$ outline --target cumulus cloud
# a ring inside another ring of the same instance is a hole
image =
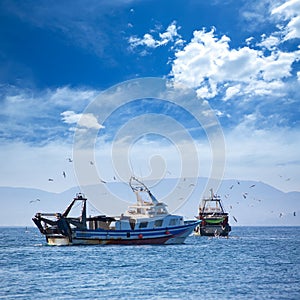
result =
[[[256,85],[260,85],[261,81],[269,83],[264,86],[265,94],[276,92],[277,84],[273,84],[283,80],[283,79],[291,76],[292,64],[300,58],[300,51],[288,52],[282,52],[277,48],[272,51],[270,55],[264,54],[263,50],[253,49],[247,46],[236,49],[230,49],[230,38],[225,35],[219,38],[216,34],[215,29],[207,32],[204,28],[203,30],[194,32],[192,40],[181,50],[177,51],[172,66],[171,76],[175,84],[183,84],[189,87],[196,88],[199,97],[208,98],[212,98],[219,94],[223,91],[224,84],[235,86],[238,84],[244,84],[244,92],[246,91],[250,95],[257,95]],[[268,48],[275,47],[278,42],[276,39],[269,39],[264,45],[268,45]],[[233,89],[229,89],[224,99],[228,100],[232,94]]]
[[[239,93],[241,89],[241,85],[239,84],[238,84],[234,86],[229,86],[226,90],[224,101],[226,101],[234,96],[235,96]]]
[[[280,43],[280,37],[274,36],[276,35],[267,36],[266,34],[262,34],[261,37],[262,41],[258,43],[257,42],[257,46],[264,48],[262,47],[264,47],[269,50],[275,50],[276,48]]]
[[[277,7],[272,10],[272,15],[276,15],[278,18],[282,18],[288,22],[285,26],[283,31],[285,35],[284,40],[288,40],[298,38],[300,38],[300,1],[298,0],[290,0]]]
[[[81,113],[77,114],[73,111],[66,111],[62,113],[61,114],[62,118],[64,123],[71,124],[78,124],[78,126],[83,127],[89,129],[99,129],[104,128],[104,126],[98,123],[97,119],[94,115],[90,113],[84,114]]]
[[[148,48],[155,48],[160,47],[166,45],[171,42],[178,45],[178,44],[182,43],[182,40],[180,35],[177,31],[181,28],[177,26],[175,21],[173,21],[167,28],[164,32],[161,33],[153,30],[152,31],[154,34],[159,35],[155,38],[153,34],[147,33],[141,38],[136,36],[131,36],[128,41],[130,45],[130,47],[133,51],[136,47],[144,46]]]

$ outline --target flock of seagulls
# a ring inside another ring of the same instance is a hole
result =
[[[66,172],[64,171],[62,171],[62,174],[63,178],[66,178],[67,176]],[[69,157],[68,159],[67,157],[67,161],[70,163],[74,162],[73,161],[73,159]],[[100,178],[100,182],[104,184],[105,184],[108,182]],[[54,178],[48,178],[49,183],[50,182],[54,182]],[[93,161],[89,161],[89,163],[92,167],[94,164],[94,162]],[[116,176],[113,176],[113,180],[115,181],[117,180]]]
[[[243,192],[242,195],[243,199],[248,199],[248,192]],[[279,218],[282,218],[285,214],[281,212],[279,214]],[[250,189],[252,189],[257,185],[253,184],[248,187]],[[224,196],[227,200],[228,199],[230,195],[229,193]],[[233,220],[236,222],[238,222],[236,217],[234,216],[232,216]],[[259,202],[263,201],[260,199],[253,198],[253,200],[255,200]],[[234,187],[234,184],[232,184],[229,188],[231,191]],[[292,214],[295,218],[296,214],[296,211],[295,210]],[[287,181],[291,180],[291,178],[286,178],[288,179],[284,179]],[[230,209],[233,209],[233,207],[234,206],[230,205]],[[237,184],[240,185],[240,181],[237,181]],[[239,204],[240,202],[238,201],[235,203]],[[252,208],[255,205],[251,205]],[[273,211],[270,212],[273,213]],[[281,175],[280,177],[282,177]]]
[[[248,192],[243,192],[242,195],[243,199],[247,199],[248,195]],[[32,200],[28,203],[33,203],[41,201],[40,199],[34,199],[36,200]],[[66,172],[62,170],[62,174],[63,178],[66,178],[67,176]],[[104,184],[105,184],[108,182],[100,178],[100,182]],[[223,196],[227,199],[231,196],[230,195],[228,192],[227,194]],[[70,163],[74,162],[73,161],[73,159],[69,157],[67,160]],[[248,187],[250,189],[252,189],[257,185],[253,184]],[[237,223],[238,221],[236,217],[234,216],[232,216],[233,220]],[[229,188],[229,190],[232,190],[234,188],[234,184],[232,184]],[[281,219],[284,215],[285,214],[281,212],[279,215],[279,216]],[[55,180],[52,178],[48,178],[49,183],[50,182],[52,182]],[[89,164],[93,166],[94,164],[94,162],[93,161],[89,161]],[[292,179],[290,178],[286,178],[285,181],[289,181]],[[254,199],[260,202],[263,200],[254,198]],[[189,187],[191,187],[195,186],[195,184],[190,184]],[[294,211],[293,214],[294,218],[296,215],[296,211]],[[113,180],[117,180],[116,176],[113,176]],[[235,182],[239,185],[241,184],[240,181]],[[233,209],[233,207],[234,206],[230,205],[230,209]],[[278,175],[282,178],[284,177],[282,175]],[[184,178],[184,180],[185,182],[186,178]],[[239,204],[239,203],[237,200],[237,204]]]

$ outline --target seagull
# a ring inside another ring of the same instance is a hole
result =
[[[234,221],[237,222],[238,222],[236,218],[233,216]]]
[[[293,212],[293,216],[296,216],[296,212]]]
[[[72,162],[74,161],[70,158],[67,158],[68,162]]]
[[[32,200],[28,203],[32,203],[40,201],[40,199],[35,199],[37,200]]]
[[[280,212],[279,217],[282,217],[284,215],[281,213]]]
[[[255,184],[254,184],[249,187],[250,188],[256,187],[255,186]]]
[[[100,180],[101,182],[105,184],[107,183],[107,182],[101,179]]]
[[[90,165],[93,165],[94,164],[93,161],[90,161]]]
[[[291,179],[292,178],[287,178],[286,181],[290,181]]]
[[[247,193],[244,193],[243,196],[245,200],[247,196]]]
[[[233,188],[233,184],[230,188],[231,190]]]
[[[237,183],[238,184],[240,185],[240,182],[238,180]]]
[[[54,181],[54,179],[50,178],[49,177],[48,181]]]
[[[190,184],[189,187],[195,186],[195,184]]]
[[[66,178],[66,174],[64,170],[62,174],[64,178]]]

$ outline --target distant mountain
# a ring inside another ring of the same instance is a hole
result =
[[[293,192],[285,193],[265,183],[253,181],[239,181],[233,180],[223,180],[219,188],[213,192],[221,196],[224,207],[229,213],[231,226],[300,226],[300,192]],[[62,193],[51,193],[37,189],[25,188],[0,187],[1,199],[0,226],[35,226],[31,220],[36,212],[62,212],[80,190],[77,186]],[[197,214],[199,205],[203,196],[203,192],[208,180],[204,178],[188,178],[174,179],[168,178],[157,183],[149,181],[145,182],[157,199],[167,203],[170,212],[181,214],[188,219],[194,218]],[[113,182],[94,186],[80,187],[90,202],[88,214],[101,214],[118,215],[125,211],[128,204],[135,201],[135,196],[127,184],[118,182]],[[205,196],[210,196],[208,191]]]

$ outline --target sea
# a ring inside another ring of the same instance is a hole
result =
[[[0,227],[0,299],[164,299],[300,299],[300,227],[233,227],[229,238],[189,236],[183,245],[144,246],[97,246],[47,246],[44,238],[36,228],[14,228]]]

